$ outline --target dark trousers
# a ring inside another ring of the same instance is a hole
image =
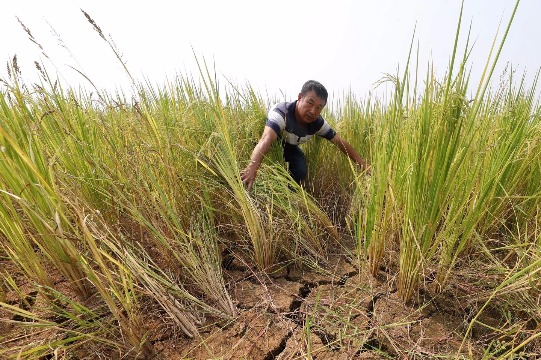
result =
[[[299,184],[306,179],[307,173],[307,166],[305,156],[302,150],[296,145],[288,144],[284,142],[282,145],[283,149],[284,161],[288,163],[288,169],[290,174],[295,181]]]

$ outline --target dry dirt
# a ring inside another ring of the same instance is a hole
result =
[[[404,304],[398,297],[392,272],[382,268],[376,278],[360,268],[346,256],[334,256],[330,261],[325,272],[298,266],[285,267],[270,274],[255,273],[236,258],[223,269],[228,288],[239,311],[238,317],[229,323],[215,323],[202,328],[198,338],[189,339],[178,333],[173,333],[167,322],[146,325],[154,329],[149,335],[149,339],[157,353],[156,359],[325,359],[411,359],[454,358],[461,353],[464,358],[480,359],[489,343],[496,338],[495,332],[506,320],[496,311],[484,311],[466,340],[464,336],[470,321],[481,305],[478,300],[479,290],[458,276],[445,291],[436,293],[427,278],[413,304]],[[57,359],[116,359],[122,355],[105,352],[88,354],[82,346],[75,354]],[[7,301],[33,311],[37,293],[24,285],[20,289],[26,293],[26,304],[17,303],[15,294],[8,294]],[[20,329],[19,344],[40,339],[39,331],[22,333]],[[12,324],[0,322],[0,346],[3,337],[16,330]],[[0,317],[21,320],[0,309]],[[55,359],[51,356],[42,359]]]
[[[358,268],[344,256],[333,258],[327,273],[306,269],[292,268],[268,275],[255,274],[240,264],[233,262],[226,272],[230,293],[240,311],[239,317],[232,324],[216,325],[202,331],[200,339],[188,340],[182,338],[154,341],[155,345],[164,359],[307,359],[418,359],[450,357],[463,354],[465,358],[482,358],[483,348],[494,336],[483,326],[474,326],[471,336],[465,340],[463,335],[473,314],[472,300],[475,295],[470,288],[450,287],[449,291],[436,294],[430,291],[431,285],[427,284],[416,299],[415,304],[406,305],[398,298],[393,276],[384,269],[375,277]],[[504,319],[493,318],[488,312],[481,320],[488,326],[497,327]]]

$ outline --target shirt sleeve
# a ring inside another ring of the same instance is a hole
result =
[[[285,113],[279,109],[278,105],[274,105],[268,112],[267,116],[266,125],[274,130],[279,137],[283,129],[285,129],[286,122],[285,119]]]
[[[323,119],[323,124],[317,133],[317,135],[318,135],[328,140],[332,140],[335,137],[336,133],[336,132],[330,125],[327,121]]]

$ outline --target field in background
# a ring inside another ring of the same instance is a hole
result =
[[[540,352],[540,293],[541,115],[534,85],[527,89],[512,71],[502,75],[499,89],[487,88],[494,62],[487,63],[485,80],[478,86],[468,83],[467,50],[461,58],[455,45],[449,70],[443,79],[434,78],[431,71],[388,75],[395,90],[387,103],[375,98],[360,100],[352,94],[331,101],[324,115],[372,166],[370,175],[362,173],[328,142],[316,139],[305,146],[310,175],[305,189],[297,186],[287,175],[278,145],[267,155],[251,193],[246,191],[239,177],[263,129],[266,110],[277,99],[264,99],[247,85],[221,88],[202,62],[200,77],[180,76],[163,86],[134,84],[137,97],[63,89],[38,63],[42,84],[23,84],[16,60],[10,63],[0,98],[0,356],[15,358],[147,358],[392,358],[396,357],[533,358]]]

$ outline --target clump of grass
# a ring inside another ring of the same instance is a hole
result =
[[[67,277],[78,294],[83,297],[90,296],[89,287],[79,263],[77,244],[64,230],[69,226],[69,219],[58,195],[55,177],[49,166],[39,137],[36,132],[38,121],[29,107],[28,100],[16,81],[11,89],[15,99],[15,106],[9,106],[4,94],[0,94],[0,101],[3,111],[0,117],[0,135],[3,148],[1,165],[2,171],[3,199],[0,210],[5,221],[2,222],[3,246],[11,255],[18,259],[17,264],[22,268],[41,285],[51,285],[42,264],[41,256],[34,254],[32,247],[36,246],[44,257]],[[25,122],[30,126],[22,126]]]
[[[448,72],[441,84],[433,77],[431,69],[427,71],[424,92],[420,99],[410,99],[408,94],[417,94],[416,81],[412,92],[409,71],[405,72],[403,77],[395,76],[387,78],[395,83],[396,89],[391,106],[372,111],[376,128],[372,163],[374,169],[369,180],[367,198],[362,200],[366,206],[356,212],[355,226],[360,252],[364,251],[368,256],[372,272],[377,273],[384,258],[385,249],[399,246],[398,286],[401,297],[406,301],[411,299],[424,273],[436,263],[438,268],[436,280],[441,288],[445,287],[447,278],[460,255],[473,249],[478,241],[497,233],[507,232],[509,222],[524,221],[525,206],[532,210],[539,191],[523,192],[530,187],[523,179],[531,178],[532,163],[539,164],[531,152],[533,144],[538,144],[536,109],[533,102],[535,87],[527,91],[521,82],[516,92],[512,89],[502,90],[494,97],[486,90],[497,56],[492,64],[488,63],[478,91],[471,101],[467,99],[469,80],[466,68],[469,52],[467,43],[462,60],[455,61],[460,27],[460,20]],[[502,47],[513,16],[511,18],[498,52]],[[363,190],[367,185],[358,181],[358,187]],[[452,74],[456,63],[458,73]],[[515,84],[511,76],[509,83]]]

